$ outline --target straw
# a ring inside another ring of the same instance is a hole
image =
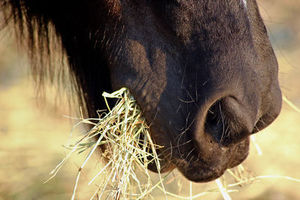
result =
[[[189,196],[182,196],[168,192],[164,186],[164,182],[170,173],[163,175],[159,173],[161,169],[158,155],[156,150],[163,147],[154,143],[150,136],[149,127],[142,116],[142,113],[135,100],[130,94],[128,89],[123,88],[110,94],[106,92],[102,93],[108,110],[98,111],[98,118],[93,118],[85,119],[81,117],[80,122],[75,125],[74,129],[83,124],[87,124],[93,127],[84,133],[77,141],[66,146],[70,151],[65,157],[50,174],[51,176],[47,181],[53,178],[58,172],[66,161],[76,152],[78,153],[87,152],[87,155],[78,170],[71,200],[76,199],[76,195],[79,185],[80,178],[82,171],[90,160],[92,156],[100,146],[105,147],[102,156],[105,165],[88,183],[88,185],[96,184],[97,190],[91,195],[90,199],[148,199],[156,188],[161,191],[166,199],[170,196],[179,199],[187,199],[191,200],[204,196],[213,192],[220,192],[224,200],[231,200],[230,193],[239,191],[229,188],[246,185],[260,179],[271,178],[278,178],[285,179],[299,183],[299,179],[283,176],[263,176],[251,177],[241,164],[234,169],[228,169],[227,171],[230,176],[234,178],[235,182],[230,184],[224,184],[220,179],[225,180],[224,176],[215,181],[217,187],[197,194],[193,194],[192,186],[192,182],[190,182]],[[148,168],[150,163],[154,163],[157,167],[159,180],[155,182],[151,178]],[[261,149],[252,136],[251,138],[259,155],[262,155]],[[117,99],[117,103],[112,108],[108,103],[109,98]]]

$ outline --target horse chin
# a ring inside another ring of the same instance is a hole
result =
[[[176,166],[183,175],[188,179],[195,182],[206,182],[214,180],[222,176],[227,169],[232,168],[240,164],[247,158],[249,150],[249,138],[246,139],[237,144],[226,147],[222,147],[219,149],[215,149],[214,155],[209,157],[204,157],[206,156],[201,157],[202,152],[199,152],[199,157],[190,160],[182,159],[178,159]]]
[[[192,157],[190,152],[181,152],[183,155],[176,158],[172,157],[170,163],[170,158],[166,159],[166,158],[160,160],[160,171],[161,173],[170,171],[176,168],[185,176],[188,180],[196,182],[208,182],[216,179],[223,175],[226,170],[234,167],[240,164],[247,158],[249,150],[249,137],[240,142],[226,147],[216,144],[219,147],[211,151],[215,152],[212,156],[203,155],[207,153],[199,151],[192,154],[194,154]],[[151,171],[158,172],[157,165],[153,163],[148,166]],[[187,154],[189,156],[183,156]]]

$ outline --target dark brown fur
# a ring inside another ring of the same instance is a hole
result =
[[[20,40],[26,40],[34,55],[38,54],[51,56],[51,30],[53,30],[69,62],[69,70],[74,79],[72,83],[75,87],[81,103],[86,109],[89,116],[95,116],[96,110],[104,107],[100,96],[102,91],[110,91],[123,87],[128,87],[142,109],[146,119],[151,126],[151,134],[156,143],[165,147],[160,151],[162,171],[170,170],[176,167],[189,179],[195,181],[210,181],[222,175],[225,170],[242,162],[248,155],[249,135],[258,131],[269,125],[279,114],[281,106],[281,94],[278,83],[278,69],[277,62],[255,0],[247,0],[247,9],[240,0],[97,0],[82,1],[77,0],[0,0],[5,16],[5,24],[12,20],[18,27]],[[43,80],[46,75],[57,76],[56,71],[64,71],[58,68],[54,70],[49,62],[47,66],[37,64],[33,71],[38,73],[39,80]]]

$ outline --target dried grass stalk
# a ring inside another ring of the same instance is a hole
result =
[[[169,196],[179,199],[196,199],[212,192],[220,192],[225,200],[231,200],[229,193],[239,191],[234,189],[228,190],[227,188],[239,187],[257,180],[267,178],[281,178],[299,182],[299,180],[293,178],[281,176],[266,176],[250,177],[241,164],[233,170],[227,170],[228,174],[236,181],[232,184],[222,183],[220,178],[216,180],[217,187],[201,193],[193,195],[192,186],[190,182],[190,193],[187,197],[167,192],[164,186],[164,181],[168,174],[163,176],[158,172],[159,181],[155,182],[151,179],[148,165],[154,162],[159,172],[160,168],[159,158],[155,150],[163,147],[154,144],[150,136],[149,129],[136,102],[125,87],[119,90],[110,94],[105,92],[103,94],[107,106],[108,112],[98,111],[99,118],[81,119],[79,123],[75,125],[75,128],[83,124],[88,124],[93,127],[84,134],[73,144],[67,146],[70,151],[51,173],[50,179],[54,177],[61,168],[67,159],[74,153],[88,152],[86,158],[79,168],[72,197],[72,200],[76,198],[76,192],[82,171],[91,157],[100,146],[105,145],[106,150],[102,153],[102,157],[106,162],[105,166],[90,180],[88,184],[97,184],[98,188],[91,197],[90,199],[147,199],[151,196],[151,192],[156,188],[162,191],[165,196],[165,200]],[[112,109],[108,104],[107,98],[113,98],[118,100],[116,104]],[[261,155],[260,147],[255,143],[258,151]],[[223,183],[226,178],[222,177]]]
[[[158,156],[155,150],[161,147],[153,143],[149,133],[149,128],[146,124],[141,112],[134,99],[126,88],[123,88],[110,94],[105,92],[103,94],[109,113],[99,112],[99,118],[87,119],[82,120],[78,125],[83,123],[87,123],[93,126],[90,130],[83,135],[75,144],[67,146],[71,151],[66,157],[55,169],[51,174],[55,175],[65,161],[73,152],[80,152],[89,151],[88,155],[80,167],[77,176],[72,198],[75,199],[78,184],[82,170],[90,159],[93,154],[100,145],[105,145],[105,152],[102,152],[102,157],[107,161],[105,166],[90,180],[89,184],[94,183],[101,176],[103,181],[98,184],[99,188],[90,199],[100,199],[104,198],[117,199],[142,199],[148,196],[155,187],[159,186],[164,189],[163,178],[159,173],[160,181],[157,183],[153,183],[148,169],[148,165],[154,162],[160,172],[160,165]],[[113,98],[118,99],[116,104],[112,109],[108,104],[108,98]],[[105,179],[102,178],[105,174]]]

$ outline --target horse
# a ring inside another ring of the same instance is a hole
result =
[[[86,116],[95,117],[97,109],[102,109],[105,105],[100,96],[102,91],[112,91],[124,87],[128,88],[140,107],[147,122],[150,126],[151,137],[155,143],[162,147],[158,149],[161,167],[159,172],[166,172],[177,168],[187,179],[197,182],[207,182],[220,177],[226,169],[235,167],[246,159],[249,149],[249,137],[263,129],[273,122],[280,113],[282,100],[278,79],[278,63],[268,37],[268,33],[259,12],[256,0],[93,0],[86,1],[73,0],[0,0],[5,25],[13,23],[19,40],[29,47],[32,58],[35,62],[33,71],[41,85],[46,76],[53,79],[60,72],[68,72],[72,78],[65,84],[73,86]],[[68,62],[67,68],[60,66],[56,67],[44,61],[56,53],[51,47],[54,43],[60,47]],[[149,165],[152,171],[158,170],[155,166]],[[57,40],[51,39],[53,34]]]

